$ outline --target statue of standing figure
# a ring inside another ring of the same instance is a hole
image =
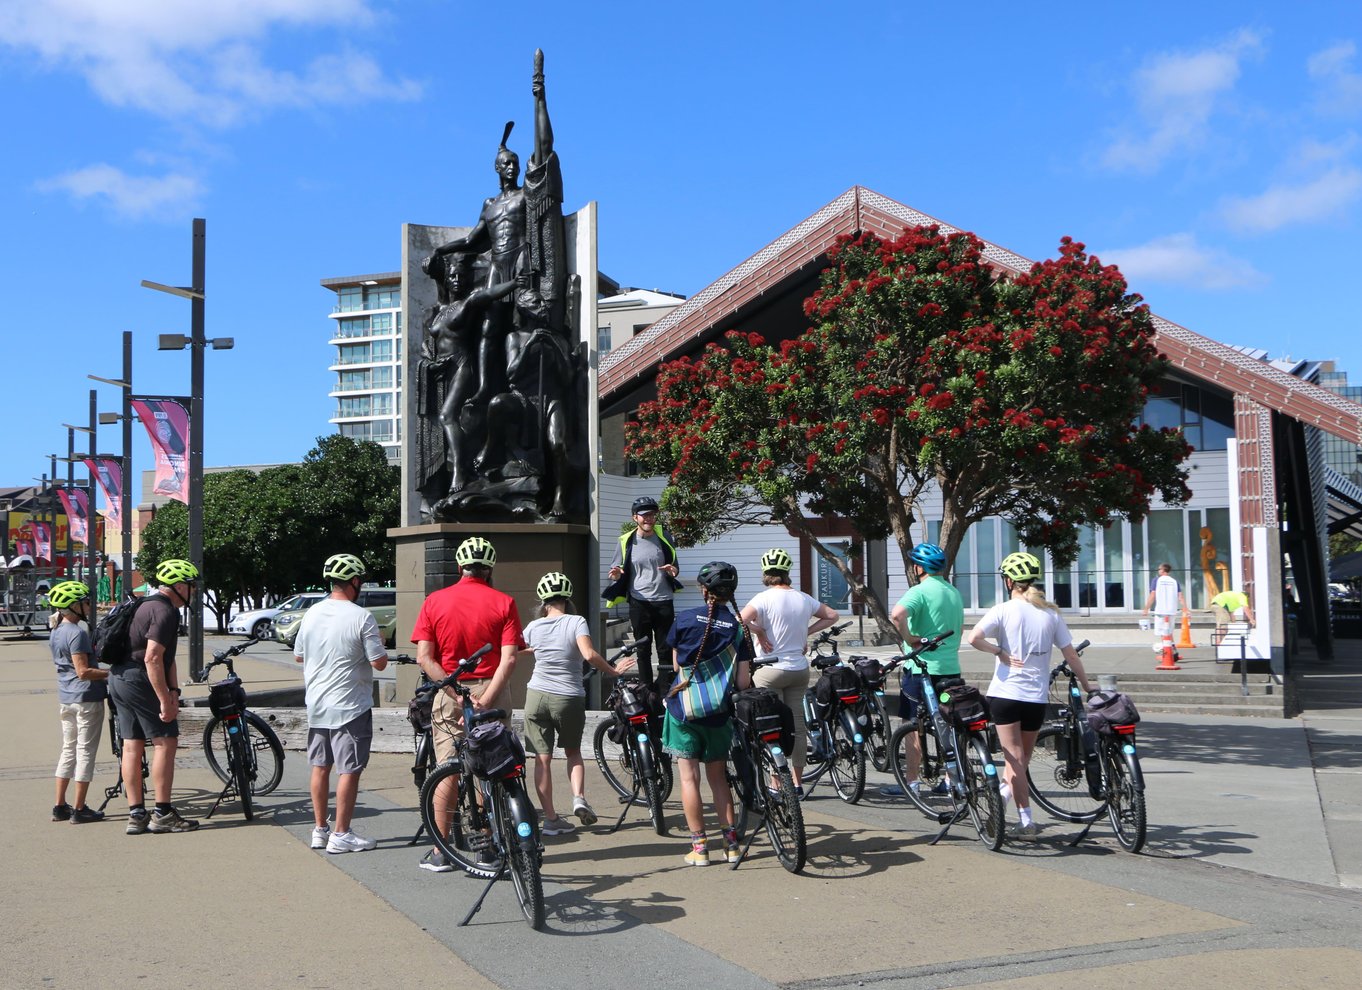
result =
[[[573,320],[577,280],[567,275],[562,179],[545,94],[542,51],[536,51],[532,90],[535,102],[534,150],[521,188],[519,156],[507,146],[515,122],[507,122],[494,162],[500,192],[484,201],[478,221],[465,235],[438,246],[421,266],[440,286],[440,302],[427,321],[418,368],[421,416],[439,418],[418,426],[418,484],[436,521],[508,518],[580,522],[586,517],[585,406],[575,400],[586,372],[586,356]],[[430,448],[438,442],[443,448],[439,457]]]

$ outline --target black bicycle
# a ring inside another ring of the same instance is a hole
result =
[[[410,769],[415,787],[419,795],[427,778],[437,765],[435,756],[432,732],[432,705],[435,686],[421,670],[421,680],[408,704],[408,720],[413,732],[413,763]],[[393,663],[401,665],[417,665],[416,659],[407,654],[399,654],[390,658]],[[427,829],[422,822],[408,845],[417,845]]]
[[[806,862],[807,842],[800,803],[789,762],[789,755],[794,743],[792,713],[776,692],[765,688],[752,688],[735,693],[733,704],[733,730],[728,769],[730,787],[733,791],[735,829],[746,836],[739,858],[730,868],[736,870],[745,858],[763,824],[781,865],[791,873],[800,873]],[[756,814],[762,820],[747,832],[748,814]],[[775,662],[776,657],[752,662],[753,669]]]
[[[115,783],[104,789],[104,799],[97,810],[102,813],[110,801],[125,791],[122,770],[123,738],[119,728],[116,706],[111,696],[107,700],[109,724],[109,733],[112,752],[115,757],[118,773]],[[141,761],[141,776],[144,781],[149,777],[149,765],[144,748]]]
[[[609,832],[620,829],[630,807],[636,804],[646,805],[657,835],[667,835],[663,806],[673,789],[673,772],[670,758],[661,748],[661,712],[652,688],[635,670],[619,675],[604,704],[610,716],[600,721],[593,735],[593,753],[598,769],[624,805],[619,818]],[[607,659],[612,664],[636,652],[639,641],[627,645]]]
[[[449,677],[432,685],[434,691],[452,688],[462,699],[464,735],[457,744],[453,758],[430,772],[421,791],[421,821],[443,855],[469,873],[489,882],[459,926],[468,925],[495,883],[509,871],[524,918],[535,931],[544,927],[545,906],[541,874],[542,850],[537,812],[525,787],[525,754],[517,738],[500,724],[509,714],[502,709],[476,710],[470,690],[457,679],[471,672],[492,646],[488,644],[460,663]],[[486,733],[487,750],[496,750],[499,755],[481,751],[483,728],[500,727]],[[443,792],[455,788],[454,805],[449,809]],[[453,817],[447,829],[442,823],[451,809]]]
[[[206,817],[211,817],[221,801],[234,792],[240,801],[245,819],[253,819],[253,797],[270,793],[279,785],[283,774],[284,751],[278,736],[264,720],[246,709],[247,697],[240,678],[235,674],[232,658],[259,641],[252,639],[223,651],[215,652],[214,658],[199,674],[197,681],[205,684],[212,669],[218,666],[226,666],[227,677],[210,686],[209,705],[212,715],[203,731],[203,748],[209,765],[225,786]]]
[[[991,754],[987,708],[978,692],[958,677],[931,679],[920,655],[935,649],[941,642],[953,635],[953,631],[923,641],[902,659],[905,667],[911,666],[924,676],[923,705],[919,706],[917,718],[906,721],[895,730],[889,743],[894,776],[906,796],[924,814],[943,826],[930,844],[938,842],[955,823],[968,816],[982,843],[991,850],[1001,849],[1005,836],[1005,810],[997,768]],[[921,756],[917,786],[909,786],[905,750],[909,736],[916,736]]]
[[[1057,820],[1085,826],[1069,845],[1080,842],[1105,810],[1121,846],[1132,853],[1140,852],[1147,838],[1147,816],[1144,782],[1137,750],[1135,724],[1113,724],[1103,727],[1109,731],[1094,732],[1087,721],[1082,690],[1067,662],[1061,662],[1050,674],[1052,694],[1060,677],[1067,677],[1067,693],[1056,704],[1056,718],[1039,731],[1027,774],[1028,784],[1035,803]],[[1090,644],[1085,640],[1074,648],[1081,653]]]
[[[851,624],[847,621],[823,631],[815,640],[810,651],[810,664],[821,673],[819,679],[805,694],[803,703],[810,748],[802,780],[806,798],[825,775],[829,777],[839,798],[850,804],[856,804],[864,793],[867,759],[866,732],[871,722],[871,707],[861,680],[854,666],[859,657],[852,657],[852,665],[844,664],[835,638]]]

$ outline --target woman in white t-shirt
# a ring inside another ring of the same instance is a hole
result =
[[[584,660],[610,678],[633,667],[632,659],[613,668],[594,648],[585,618],[576,614],[571,601],[573,590],[570,580],[561,572],[550,572],[537,583],[536,592],[541,601],[539,617],[524,627],[523,638],[535,658],[534,672],[527,685],[524,718],[526,752],[534,757],[534,780],[544,818],[541,832],[548,836],[566,834],[575,830],[573,825],[557,813],[554,805],[551,766],[555,744],[565,751],[573,797],[573,813],[583,825],[595,824],[597,817],[584,795],[584,765],[581,747],[585,724]]]
[[[774,690],[794,713],[794,748],[791,773],[798,792],[802,794],[801,782],[807,743],[802,701],[810,678],[810,669],[805,650],[809,636],[834,624],[839,616],[835,610],[791,586],[790,573],[793,563],[790,553],[780,548],[772,548],[760,558],[766,589],[754,597],[741,612],[741,620],[747,625],[760,648],[758,659],[775,656],[777,662],[758,668],[753,677],[754,685]]]
[[[1005,757],[1003,798],[1014,797],[1021,821],[1009,834],[1015,839],[1035,840],[1037,833],[1029,805],[1027,771],[1038,732],[1044,723],[1047,707],[1051,651],[1058,647],[1085,689],[1089,688],[1086,672],[1057,607],[1048,601],[1035,583],[1042,577],[1041,561],[1030,553],[1013,553],[1003,560],[1000,569],[1011,598],[989,610],[970,632],[966,640],[974,648],[997,657],[994,676],[988,688],[989,708]]]

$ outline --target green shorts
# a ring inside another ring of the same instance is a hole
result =
[[[564,749],[580,749],[585,727],[585,698],[581,696],[563,696],[535,690],[527,690],[524,711],[524,727],[526,750],[531,755],[552,755],[556,743]]]
[[[727,721],[722,725],[712,727],[679,721],[667,711],[664,719],[662,742],[665,751],[675,757],[695,759],[705,763],[726,760],[732,737],[731,721]]]

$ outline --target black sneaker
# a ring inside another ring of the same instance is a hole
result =
[[[52,811],[52,822],[64,822],[70,820],[72,813],[72,809],[69,804],[63,803],[58,805],[54,805]]]
[[[187,819],[180,815],[178,811],[172,808],[170,811],[163,813],[159,811],[152,812],[146,829],[153,833],[187,832],[198,828],[200,823],[196,820]]]
[[[424,856],[418,864],[420,869],[437,873],[447,873],[454,871],[454,865],[448,861],[441,851],[432,848]]]
[[[77,824],[89,823],[101,821],[105,818],[103,812],[97,811],[86,806],[78,808],[72,809],[70,816],[70,822]]]

